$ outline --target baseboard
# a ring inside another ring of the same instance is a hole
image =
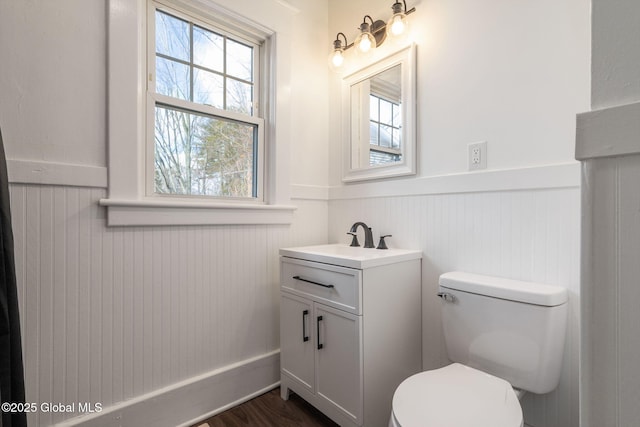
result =
[[[261,395],[266,393],[280,386],[280,381],[277,382],[255,392],[241,398],[235,401],[209,412],[201,415],[184,423],[177,426],[178,427],[188,427],[193,426],[225,411],[229,409],[233,408]]]
[[[252,398],[277,386],[280,378],[279,356],[280,350],[236,363],[135,398],[103,409],[102,412],[73,418],[55,425],[59,427],[81,426],[86,427],[137,427],[145,425],[159,427],[189,426]]]

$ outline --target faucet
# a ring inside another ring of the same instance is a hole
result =
[[[357,222],[352,225],[352,226],[350,230],[350,233],[355,233],[358,227],[358,226],[362,226],[364,230],[365,234],[365,241],[364,248],[374,248],[372,232],[371,228],[366,225],[365,223],[361,222]]]

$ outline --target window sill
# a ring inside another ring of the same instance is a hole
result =
[[[293,220],[293,212],[297,207],[289,205],[277,205],[230,203],[214,203],[194,201],[155,200],[101,199],[99,205],[107,207],[107,226],[147,226],[170,225],[240,225],[291,224]]]

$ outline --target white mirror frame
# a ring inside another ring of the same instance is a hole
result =
[[[342,118],[343,182],[347,182],[386,178],[409,175],[414,175],[416,171],[416,151],[417,147],[416,134],[416,45],[412,44],[368,66],[345,77],[342,83]],[[351,89],[353,85],[368,79],[399,64],[401,65],[402,101],[402,161],[355,169],[351,167],[352,148],[351,143]]]

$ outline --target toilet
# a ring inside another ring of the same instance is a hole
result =
[[[524,392],[543,394],[554,390],[559,383],[565,338],[568,294],[565,288],[544,284],[520,281],[461,272],[451,272],[440,275],[438,295],[442,302],[442,322],[447,354],[453,363],[442,368],[418,373],[404,380],[397,388],[393,397],[389,427],[520,427],[524,425],[520,399]]]

